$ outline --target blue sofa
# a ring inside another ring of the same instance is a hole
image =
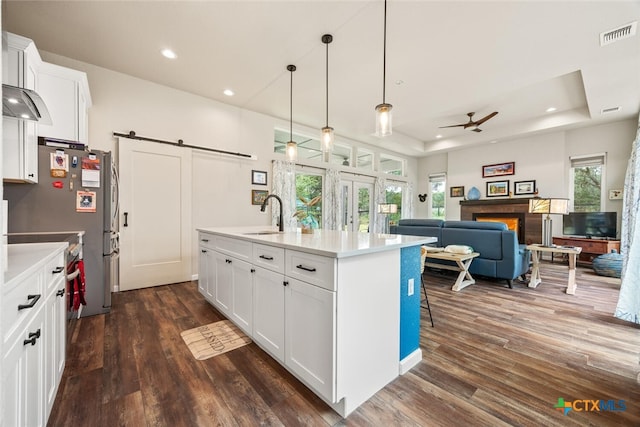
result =
[[[389,229],[392,234],[400,234],[437,237],[438,241],[434,246],[445,247],[449,245],[467,245],[473,247],[474,251],[480,253],[479,257],[474,259],[469,270],[470,274],[505,280],[511,288],[513,280],[519,277],[526,281],[525,275],[528,271],[530,263],[530,252],[525,249],[525,245],[519,245],[515,231],[508,230],[506,224],[497,222],[455,221],[447,221],[428,219],[405,219]]]

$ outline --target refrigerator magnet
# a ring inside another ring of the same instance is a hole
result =
[[[66,177],[69,169],[69,156],[62,151],[58,151],[50,153],[50,171],[51,177],[58,178],[62,178]]]
[[[92,191],[77,191],[76,202],[76,212],[96,212],[96,192]]]

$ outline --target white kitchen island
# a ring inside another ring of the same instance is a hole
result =
[[[266,227],[239,227],[235,228],[199,228],[199,290],[211,304],[237,325],[258,344],[341,415],[346,416],[395,378],[420,362],[422,355],[419,346],[420,304],[420,245],[434,242],[434,238],[424,237],[317,230],[312,234],[293,232],[278,233]]]

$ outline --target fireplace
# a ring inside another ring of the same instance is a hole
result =
[[[508,229],[516,232],[519,242],[523,241],[523,238],[525,218],[523,213],[502,213],[498,212],[496,213],[473,213],[471,218],[475,221],[494,222],[501,222],[506,224]]]
[[[529,198],[508,198],[503,199],[477,200],[465,200],[460,202],[461,209],[460,214],[460,220],[495,221],[505,222],[509,228],[514,230],[517,234],[519,243],[524,244],[541,243],[542,237],[542,219],[543,215],[529,213]]]

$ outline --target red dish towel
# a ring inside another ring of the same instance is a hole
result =
[[[72,297],[69,303],[74,312],[78,310],[81,304],[86,306],[85,293],[86,289],[85,280],[84,264],[83,260],[80,260],[75,263],[75,269],[79,271],[79,274],[73,279],[71,283],[72,287]]]

